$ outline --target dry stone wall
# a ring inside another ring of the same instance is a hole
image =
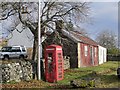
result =
[[[64,70],[71,68],[70,67],[70,57],[66,57],[65,55],[64,60]]]
[[[28,81],[32,79],[32,75],[33,71],[32,70],[32,66],[30,62],[28,61],[23,60],[21,61],[22,60],[10,63],[4,63],[0,64],[0,74],[1,78],[0,76],[0,82],[3,83],[14,81],[17,82],[24,81]]]

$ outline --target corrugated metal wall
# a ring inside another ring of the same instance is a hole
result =
[[[77,50],[81,50],[79,51],[80,53],[77,53],[80,54],[80,59],[78,60],[79,62],[78,63],[80,63],[80,67],[95,66],[98,65],[98,47],[96,46],[89,45],[84,43],[80,43],[80,49]],[[96,50],[95,49],[96,49]],[[78,56],[79,56],[79,55]],[[80,60],[80,61],[79,60]]]

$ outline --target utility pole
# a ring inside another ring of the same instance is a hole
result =
[[[40,56],[41,53],[41,37],[40,39],[41,35],[41,30],[40,23],[41,25],[40,20],[40,12],[41,14],[40,10],[41,4],[40,0],[39,1],[39,19],[38,28],[39,26],[38,31],[38,45],[39,43],[38,48],[39,48],[38,51],[39,49],[38,54],[38,80],[41,80],[41,59],[40,61],[41,55]]]

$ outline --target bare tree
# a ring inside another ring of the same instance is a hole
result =
[[[87,20],[89,15],[89,3],[85,2],[44,2],[42,3],[41,16],[41,28],[48,27],[54,30],[54,29],[50,24],[50,23],[54,23],[53,24],[57,22],[55,21],[61,20],[65,23],[74,22],[72,21],[79,22],[83,22]],[[41,32],[44,32],[45,29],[41,29],[44,30]]]
[[[105,30],[101,32],[100,32],[97,37],[96,40],[99,44],[107,48],[108,49],[110,49],[116,47],[117,43],[117,39],[116,35],[112,32],[108,31],[110,30]]]
[[[29,28],[32,33],[34,36],[34,40],[33,51],[32,60],[35,60],[35,55],[37,55],[36,51],[37,53],[38,41],[38,7],[39,3],[37,2],[1,2],[0,5],[1,8],[0,11],[1,18],[0,19],[2,21],[7,21],[5,22],[10,23],[10,27],[6,28],[9,29],[9,33],[12,33],[12,31],[16,30],[20,33],[24,30],[26,29],[24,28]],[[21,22],[23,26],[23,30],[21,31],[16,28]],[[2,27],[4,28],[7,26]]]
[[[68,20],[69,22],[71,17],[71,23],[72,21],[81,22],[86,21],[88,16],[89,16],[89,3],[85,2],[55,2],[48,0],[46,1],[41,2],[40,7],[41,5],[40,17],[41,25],[40,23],[41,31],[41,37],[46,34],[45,29],[45,28],[49,28],[55,31],[55,28],[53,28],[53,24],[58,20],[62,20],[64,23],[68,23]],[[37,57],[38,39],[38,7],[39,3],[37,2],[1,2],[0,5],[1,9],[0,10],[0,20],[9,20],[7,19],[12,18],[14,22],[14,23],[11,29],[9,28],[11,31],[16,30],[16,26],[20,23],[22,23],[25,27],[29,28],[33,35],[34,35],[34,39],[33,52],[32,60],[35,60],[35,57]]]

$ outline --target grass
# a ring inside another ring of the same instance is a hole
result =
[[[118,62],[116,61],[111,61],[107,62],[101,65],[92,67],[77,68],[73,69],[69,69],[64,71],[64,79],[60,81],[59,81],[56,83],[50,83],[43,81],[37,81],[33,80],[28,82],[21,82],[13,84],[5,84],[2,86],[7,87],[7,85],[10,86],[8,85],[14,86],[18,88],[22,88],[20,87],[25,88],[23,87],[27,88],[29,87],[30,88],[73,88],[70,85],[70,81],[72,80],[76,80],[74,79],[78,80],[82,78],[88,78],[86,77],[92,78],[96,78],[97,82],[96,84],[96,88],[116,88],[120,85],[119,81],[120,82],[120,80],[118,80],[117,74],[116,71],[118,67]]]
[[[72,80],[84,78],[89,78],[87,77],[91,78],[95,78],[100,81],[97,83],[97,88],[114,88],[118,87],[119,81],[117,77],[116,71],[118,67],[118,62],[116,61],[110,61],[108,62],[107,62],[103,64],[98,66],[90,67],[79,68],[66,70],[65,73],[64,80],[60,81],[59,80],[57,84],[62,85],[70,85],[70,81]]]

